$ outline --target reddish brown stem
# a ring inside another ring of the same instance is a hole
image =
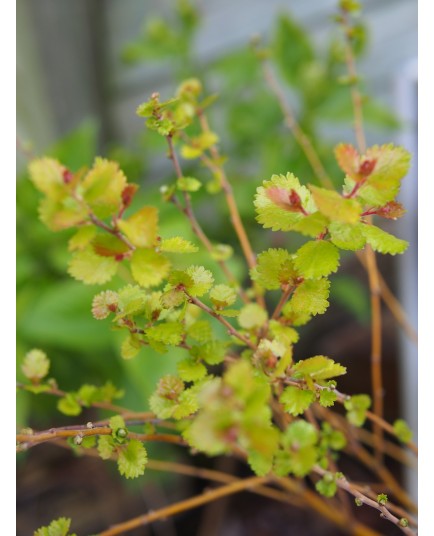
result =
[[[213,317],[226,327],[229,333],[240,340],[252,349],[255,350],[256,346],[248,339],[236,330],[227,320],[198,299],[197,297],[191,296],[186,290],[185,292],[188,297],[190,302],[196,305],[208,314]]]

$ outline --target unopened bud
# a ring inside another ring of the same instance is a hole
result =
[[[359,170],[359,174],[363,176],[364,177],[368,177],[373,171],[375,167],[377,161],[375,159],[373,160],[366,160],[360,165]]]

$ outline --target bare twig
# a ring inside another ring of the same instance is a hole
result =
[[[269,477],[251,477],[246,479],[232,482],[194,497],[148,513],[116,525],[104,531],[100,532],[98,536],[115,536],[129,531],[139,527],[145,526],[157,520],[166,518],[197,507],[225,496],[251,489],[269,482]]]

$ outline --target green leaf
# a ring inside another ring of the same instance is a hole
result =
[[[237,319],[240,326],[245,329],[253,329],[262,327],[267,322],[268,316],[266,311],[262,307],[257,304],[252,303],[244,306],[241,310],[239,315]]]
[[[314,50],[308,34],[297,22],[285,15],[279,16],[273,44],[274,56],[282,74],[289,83],[295,86],[299,86],[301,74],[308,64],[314,60]]]
[[[118,163],[101,158],[96,158],[93,167],[87,174],[82,183],[82,195],[93,211],[99,218],[105,218],[117,213],[122,204],[122,193],[127,183],[125,175],[119,168]]]
[[[107,460],[111,458],[115,447],[114,441],[112,437],[107,435],[105,436],[99,436],[97,449],[100,456],[103,460]]]
[[[56,200],[48,197],[42,200],[41,201],[39,207],[39,216],[42,222],[52,231],[58,231],[76,226],[82,224],[88,220],[88,211],[78,201],[66,195],[62,198]]]
[[[231,287],[225,284],[221,284],[213,287],[210,292],[209,296],[213,304],[216,309],[223,309],[230,306],[236,301],[237,295],[236,291]]]
[[[150,297],[143,289],[136,285],[128,285],[118,291],[118,303],[120,311],[117,315],[122,317],[128,315],[137,315],[146,312],[146,307]]]
[[[337,248],[329,242],[321,240],[322,241],[309,241],[297,250],[294,262],[295,267],[299,272],[303,276],[307,279],[319,279],[322,277],[327,276],[331,273],[336,272],[339,265],[339,252]]]
[[[198,320],[187,327],[187,335],[193,339],[199,342],[205,343],[211,341],[213,337],[211,325],[208,320]]]
[[[293,190],[299,198],[302,206],[306,212],[314,212],[316,208],[310,192],[305,186],[301,186],[299,181],[291,172],[286,175],[273,175],[270,181],[264,181],[262,186],[257,189],[254,204],[256,208],[257,216],[256,220],[266,228],[270,228],[274,231],[280,230],[285,231],[291,231],[297,223],[305,217],[301,212],[292,210],[289,205],[284,208],[282,201],[285,195],[288,199]]]
[[[402,253],[408,248],[408,242],[397,238],[381,229],[373,225],[361,225],[360,227],[361,231],[367,242],[374,250],[384,254],[389,254],[393,255]]]
[[[269,327],[274,338],[280,342],[286,347],[290,346],[292,344],[296,343],[299,339],[299,334],[294,328],[287,326],[282,325],[279,321],[274,320],[270,320]]]
[[[248,454],[247,461],[253,472],[258,476],[265,476],[271,471],[272,467],[272,457],[266,456],[256,451],[252,450]]]
[[[112,257],[104,257],[97,255],[91,248],[86,248],[73,254],[68,266],[68,273],[74,278],[86,284],[103,284],[111,280],[116,273],[118,268],[118,262]]]
[[[140,441],[132,439],[128,442],[119,453],[118,462],[118,467],[120,474],[125,476],[127,479],[136,478],[144,474],[145,469],[148,459],[146,449]]]
[[[190,295],[200,297],[209,291],[214,281],[214,279],[210,271],[206,270],[203,266],[191,266],[184,271],[177,270],[172,272],[169,278],[169,283],[174,286],[181,285],[185,288]]]
[[[300,234],[314,238],[325,232],[328,224],[329,220],[325,215],[318,211],[316,211],[308,215],[301,219],[294,225],[293,230],[299,232]]]
[[[151,248],[157,245],[158,229],[158,211],[155,207],[149,206],[144,206],[126,220],[118,220],[117,224],[119,228],[126,236],[133,245],[139,248]]]
[[[319,355],[297,362],[293,368],[296,378],[311,378],[314,380],[325,380],[346,374],[346,368],[327,357],[322,355]]]
[[[166,278],[169,273],[170,267],[170,262],[165,256],[150,249],[136,249],[133,253],[131,260],[131,271],[134,279],[140,285],[145,288],[158,285]]]
[[[337,491],[337,485],[333,476],[331,473],[327,473],[320,481],[316,482],[315,487],[318,492],[322,495],[328,498],[334,497]]]
[[[183,291],[175,288],[171,288],[161,296],[161,303],[164,308],[168,309],[176,307],[184,303],[187,299],[187,297]]]
[[[217,135],[214,132],[206,131],[195,137],[191,138],[190,145],[183,145],[180,152],[181,156],[185,159],[194,159],[199,157],[207,149],[218,143],[219,139]]]
[[[349,422],[355,426],[359,427],[363,426],[366,419],[366,410],[370,409],[371,403],[371,399],[368,395],[362,394],[360,395],[354,395],[348,400],[344,401],[344,406],[347,411],[347,418]]]
[[[360,157],[357,151],[353,145],[349,144],[342,144],[337,145],[334,150],[336,159],[339,166],[344,173],[353,179],[357,178],[360,166]]]
[[[331,425],[327,422],[322,422],[321,442],[321,446],[334,450],[341,450],[347,445],[347,441],[345,436],[342,432],[338,430],[334,430]]]
[[[292,300],[286,303],[282,310],[282,313],[286,320],[288,324],[298,327],[304,325],[311,320],[312,316],[307,313],[293,310],[292,305]]]
[[[386,494],[382,493],[377,495],[377,501],[380,505],[384,506],[386,505],[388,501],[388,497]]]
[[[303,390],[294,386],[290,386],[285,388],[279,399],[284,406],[285,411],[286,411],[292,415],[295,416],[302,414],[307,409],[308,409],[315,399],[315,393],[309,390]]]
[[[198,403],[196,393],[190,389],[185,390],[184,382],[177,376],[167,375],[160,379],[157,389],[151,396],[149,401],[151,409],[157,416],[158,418],[167,419],[172,417],[178,420],[183,418],[196,412],[198,408]]]
[[[211,256],[214,260],[219,261],[226,261],[232,257],[233,253],[233,249],[230,245],[224,244],[218,244],[214,246],[213,245],[213,249],[211,253]]]
[[[145,334],[148,339],[170,345],[176,346],[182,341],[184,332],[184,326],[178,322],[167,322],[147,328],[145,331]]]
[[[291,298],[291,308],[294,313],[304,313],[310,315],[324,314],[329,305],[328,299],[329,295],[330,281],[325,278],[315,280],[305,280],[295,290]]]
[[[343,197],[338,193],[334,191],[328,190],[311,185],[308,185],[311,191],[316,205],[319,211],[331,221],[337,221],[343,223],[353,224],[358,222],[362,211],[362,208],[356,199],[347,199]]]
[[[393,428],[396,435],[399,440],[400,441],[405,444],[410,442],[412,439],[413,434],[407,423],[402,419],[397,419],[393,424]]]
[[[214,340],[198,346],[193,346],[190,352],[192,356],[201,359],[210,365],[215,365],[219,364],[223,362],[226,354],[227,344],[228,343]]]
[[[140,351],[142,347],[139,338],[134,334],[129,333],[122,343],[121,348],[121,357],[128,360],[134,358]]]
[[[301,448],[315,445],[318,440],[318,433],[312,424],[309,423],[304,420],[297,420],[290,424],[284,433],[282,438],[284,446],[290,447],[295,445]]]
[[[291,254],[287,251],[282,249],[270,249],[259,254],[257,260],[257,266],[251,270],[251,276],[253,280],[257,282],[266,289],[271,290],[280,288],[284,285],[294,285],[297,279],[297,274],[295,270]]]
[[[65,192],[65,184],[63,178],[66,168],[53,158],[43,158],[32,160],[29,165],[29,169],[30,179],[37,189],[51,199],[58,199],[64,196]]]
[[[57,409],[62,413],[68,416],[75,416],[79,415],[82,411],[80,404],[77,401],[75,396],[71,393],[67,393],[66,396],[60,399],[57,404]]]
[[[182,177],[177,180],[176,184],[178,189],[182,191],[193,192],[197,191],[201,188],[202,184],[198,179],[190,177]]]
[[[367,149],[363,159],[375,162],[375,166],[372,172],[368,177],[365,185],[361,187],[358,195],[365,200],[365,195],[369,194],[371,201],[375,200],[374,206],[382,206],[388,202],[395,200],[400,188],[401,181],[408,172],[410,164],[411,157],[410,153],[401,147],[396,147],[392,144],[379,146],[377,145]]]
[[[335,221],[330,224],[328,228],[330,235],[331,242],[340,249],[355,251],[362,249],[366,242],[365,238],[360,225],[353,225]]]
[[[71,238],[68,243],[68,247],[69,251],[81,250],[86,248],[91,242],[97,233],[97,228],[93,225],[85,225],[78,230]]]
[[[200,380],[206,376],[207,370],[203,363],[198,362],[188,358],[177,364],[178,373],[182,380],[189,382],[191,381],[194,382]]]
[[[117,432],[121,429],[125,430],[126,429],[126,425],[124,420],[122,416],[118,415],[114,415],[116,416],[111,417],[109,421],[109,427],[110,427],[112,431],[113,437],[117,437]]]
[[[62,517],[52,521],[49,526],[45,527],[41,527],[34,532],[34,536],[68,536],[71,522],[71,519]],[[76,535],[70,534],[70,536],[74,536]]]
[[[115,257],[117,260],[122,257],[129,251],[129,247],[121,240],[115,236],[106,234],[99,233],[94,238],[91,243],[92,248],[97,255],[104,257]]]
[[[337,396],[335,391],[327,389],[324,389],[320,391],[319,402],[321,406],[325,407],[329,407],[333,406],[335,401],[337,400]]]
[[[175,253],[193,253],[198,251],[198,247],[187,240],[181,237],[175,237],[162,240],[159,247],[161,251]]]
[[[276,456],[274,469],[277,474],[283,476],[291,472],[297,476],[302,477],[309,473],[314,465],[317,463],[318,454],[318,450],[315,446],[318,440],[318,434],[315,428],[309,423],[303,420],[297,420],[289,425],[282,435],[281,439],[284,450],[277,453]]]
[[[38,349],[34,349],[27,353],[22,364],[21,368],[24,374],[27,378],[33,382],[37,383],[47,375],[49,371],[50,366],[50,362],[46,354],[42,351]]]

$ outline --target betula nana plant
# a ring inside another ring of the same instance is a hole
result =
[[[96,320],[111,318],[113,328],[125,333],[120,352],[123,359],[137,359],[149,348],[170,358],[171,348],[181,348],[186,356],[177,363],[177,374],[161,376],[147,408],[126,409],[116,403],[124,394],[110,382],[99,386],[86,384],[67,393],[49,376],[50,362],[44,351],[35,348],[26,355],[22,370],[28,382],[19,386],[27,391],[58,396],[57,409],[66,416],[77,416],[88,406],[111,411],[111,419],[39,431],[24,428],[17,436],[19,451],[52,440],[78,452],[116,461],[120,474],[129,479],[144,476],[148,467],[177,471],[175,464],[149,459],[146,446],[151,441],[165,442],[209,456],[230,455],[249,464],[253,475],[243,479],[215,471],[206,477],[222,484],[206,493],[143,515],[101,531],[100,536],[120,535],[140,526],[244,490],[287,502],[296,495],[316,512],[354,535],[378,534],[358,520],[355,513],[339,506],[343,494],[350,494],[357,506],[369,506],[407,534],[415,534],[414,504],[382,461],[391,449],[385,433],[403,443],[391,452],[416,451],[408,425],[401,419],[390,425],[382,417],[381,338],[381,317],[379,311],[382,287],[375,254],[404,254],[408,243],[380,228],[382,219],[395,220],[406,212],[396,198],[411,161],[406,149],[389,144],[367,147],[364,138],[361,103],[351,46],[351,15],[356,3],[342,0],[340,19],[346,38],[349,89],[354,103],[357,147],[345,142],[336,146],[334,154],[340,170],[340,188],[319,176],[320,185],[311,184],[311,177],[297,177],[290,171],[260,181],[253,202],[258,224],[267,230],[301,234],[305,243],[297,249],[272,248],[256,253],[243,224],[219,149],[219,138],[208,123],[207,110],[215,98],[204,94],[199,79],[187,78],[168,101],[155,92],[137,111],[147,128],[165,139],[175,175],[171,183],[161,188],[162,200],[188,220],[196,239],[160,235],[158,207],[147,205],[132,209],[138,185],[130,183],[117,162],[97,157],[91,169],[69,169],[53,158],[36,158],[29,164],[30,179],[43,196],[39,208],[40,220],[54,232],[75,228],[67,247],[71,254],[67,272],[80,282],[104,286],[92,301],[91,312]],[[324,354],[293,360],[293,349],[299,338],[299,328],[328,310],[331,274],[339,270],[341,251],[352,251],[365,258],[372,299],[373,352],[373,400],[365,393],[344,393],[339,390],[339,377],[352,371]],[[239,281],[227,264],[233,249],[206,236],[194,212],[194,196],[204,185],[196,177],[183,175],[182,160],[197,161],[210,170],[214,190],[226,198],[229,217],[249,274],[245,280]],[[284,117],[316,173],[319,160],[295,119],[261,48],[255,51],[264,68],[265,79],[281,106]],[[388,495],[361,488],[339,470],[339,452],[349,452],[374,471]],[[71,520],[62,517],[35,531],[35,536],[68,536]],[[207,251],[219,273],[187,259],[201,248]],[[119,288],[105,288],[118,273],[126,282]],[[373,424],[372,432],[362,428],[367,420]],[[315,490],[301,484],[306,479],[313,483]]]

